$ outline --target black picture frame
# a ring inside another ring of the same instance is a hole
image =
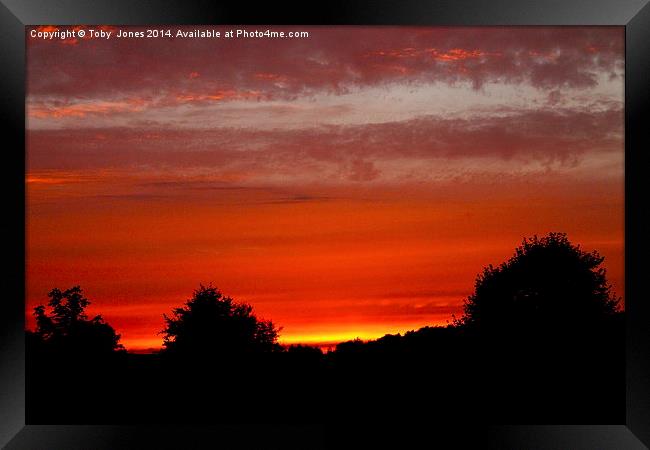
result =
[[[4,298],[0,315],[0,444],[8,449],[211,448],[215,447],[276,448],[327,448],[340,445],[339,440],[361,447],[393,439],[398,448],[407,448],[417,439],[426,439],[431,447],[462,448],[471,440],[476,448],[574,449],[640,449],[650,447],[650,314],[644,286],[646,255],[650,254],[647,204],[642,194],[649,185],[646,172],[649,151],[648,112],[650,105],[650,0],[503,0],[483,2],[477,0],[335,1],[298,4],[268,2],[257,6],[242,2],[216,3],[207,1],[127,0],[0,0],[1,122],[6,128],[2,153],[3,218],[0,222],[4,271],[0,281]],[[216,425],[212,427],[38,426],[25,424],[25,369],[24,365],[25,287],[25,26],[41,24],[101,24],[131,25],[160,24],[220,24],[439,25],[460,26],[509,25],[616,25],[625,27],[626,45],[625,66],[625,280],[627,325],[626,366],[626,423],[603,426],[581,424],[551,426],[547,425],[503,426],[477,428],[460,424],[456,427],[437,427],[435,423],[414,424],[406,430],[380,424],[336,424],[300,425]]]

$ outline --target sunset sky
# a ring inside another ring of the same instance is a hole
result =
[[[442,323],[462,313],[462,305],[482,267],[508,259],[524,237],[560,230],[585,249],[600,251],[616,294],[623,297],[624,191],[624,29],[620,27],[441,28],[375,27],[274,27],[270,29],[309,31],[309,38],[289,39],[42,39],[27,37],[27,326],[33,326],[32,307],[47,302],[48,290],[80,284],[92,303],[88,314],[102,313],[130,351],[161,347],[162,314],[182,304],[200,284],[212,283],[227,295],[253,305],[258,316],[282,326],[282,343],[331,343],[358,337],[365,339]],[[237,27],[209,26],[222,32]]]

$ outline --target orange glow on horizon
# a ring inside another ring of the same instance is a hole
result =
[[[425,320],[421,320],[410,325],[404,325],[400,327],[392,327],[389,325],[368,325],[361,323],[357,325],[351,324],[344,330],[324,334],[314,333],[309,333],[294,335],[285,335],[281,332],[278,342],[282,345],[286,346],[298,344],[324,348],[334,347],[336,344],[356,339],[360,339],[364,341],[372,340],[380,338],[388,334],[401,334],[403,335],[409,331],[416,330],[425,326],[445,326],[452,320],[442,320],[435,322],[429,322]],[[128,351],[133,352],[144,353],[158,350],[162,348],[162,335],[158,337],[144,337],[125,339],[120,340]]]

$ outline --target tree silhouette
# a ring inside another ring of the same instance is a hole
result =
[[[45,306],[40,305],[33,309],[36,322],[36,328],[34,333],[28,335],[28,344],[52,351],[99,356],[123,349],[122,345],[119,343],[120,337],[109,324],[104,321],[100,314],[88,320],[85,310],[91,303],[84,295],[79,285],[63,291],[57,288],[48,293],[50,312],[48,313]]]
[[[199,289],[195,290],[192,298],[182,307],[174,309],[171,317],[164,315],[167,327],[163,330],[164,338],[163,346],[166,353],[183,355],[198,354],[233,354],[269,352],[282,350],[277,341],[280,332],[271,321],[258,320],[254,314],[252,306],[245,303],[236,303],[231,298],[223,296],[219,290],[211,286],[200,285]]]
[[[577,245],[571,244],[565,233],[550,233],[546,237],[526,239],[511,258],[497,267],[487,266],[477,278],[475,284],[475,292],[466,299],[464,307],[464,316],[454,324],[477,329],[487,332],[512,331],[515,327],[518,332],[537,332],[541,328],[552,327],[555,332],[571,329],[576,330],[612,317],[618,310],[619,299],[614,296],[606,279],[606,271],[601,266],[604,258],[595,251],[586,253]]]

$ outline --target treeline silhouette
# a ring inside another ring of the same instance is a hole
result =
[[[541,238],[525,239],[512,257],[497,267],[489,266],[477,277],[474,293],[465,300],[464,314],[444,327],[428,327],[367,342],[356,340],[340,343],[332,353],[304,345],[284,347],[278,344],[280,330],[273,322],[258,319],[249,304],[235,302],[212,286],[200,286],[185,304],[164,317],[163,350],[154,354],[129,354],[119,343],[119,335],[99,316],[88,318],[84,312],[89,303],[79,286],[66,290],[51,290],[48,305],[35,308],[36,330],[27,332],[27,423],[98,423],[331,422],[368,420],[398,422],[559,423],[625,423],[624,315],[602,268],[603,258],[596,252],[586,252],[570,242],[564,233],[552,233]]]

